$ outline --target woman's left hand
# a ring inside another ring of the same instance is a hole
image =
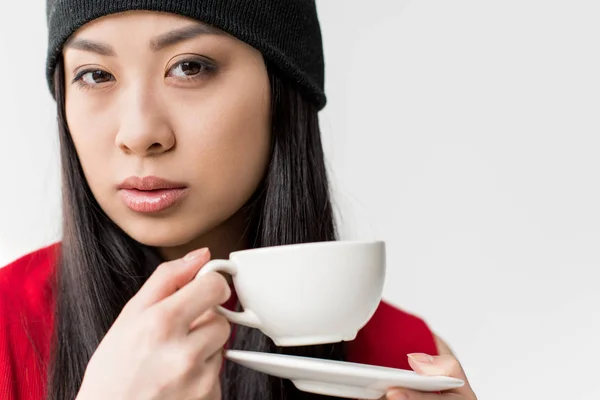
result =
[[[441,392],[441,394],[420,392],[402,388],[394,388],[389,390],[386,396],[385,400],[478,400],[470,386],[462,367],[459,362],[453,355],[447,354],[436,356],[432,356],[425,354],[417,353],[408,355],[409,363],[414,371],[421,375],[434,376],[446,376],[460,379],[464,381],[465,385],[459,388]]]

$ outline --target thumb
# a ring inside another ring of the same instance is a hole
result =
[[[459,388],[447,391],[448,393],[467,394],[471,395],[472,391],[465,373],[459,361],[454,356],[450,355],[431,356],[431,355],[420,353],[408,354],[408,361],[413,370],[420,375],[433,376],[444,376],[461,379],[465,382],[465,385]]]
[[[456,358],[449,355],[433,356],[422,353],[413,353],[408,355],[408,361],[413,370],[421,375],[434,376],[447,376],[462,379],[466,378],[463,370],[460,364]]]
[[[134,297],[130,301],[127,308],[139,311],[148,308],[154,304],[170,296],[189,283],[203,266],[210,260],[210,251],[206,248],[194,251],[182,258],[163,263],[157,268]]]

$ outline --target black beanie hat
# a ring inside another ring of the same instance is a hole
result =
[[[321,32],[316,8],[315,0],[47,0],[48,40],[47,68],[46,73],[49,87],[54,96],[53,76],[58,58],[67,39],[78,29],[90,21],[109,14],[132,10],[147,10],[173,13],[198,20],[218,28],[245,42],[260,51],[267,60],[283,72],[284,76],[299,85],[300,89],[321,110],[327,102],[324,92],[324,59]]]

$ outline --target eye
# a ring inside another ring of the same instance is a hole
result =
[[[174,78],[186,80],[198,78],[206,74],[214,71],[215,66],[207,62],[199,60],[186,60],[176,64],[168,70],[167,75]]]
[[[203,66],[197,62],[186,61],[178,64],[171,71],[173,75],[180,77],[185,77],[194,76],[198,74],[203,70]]]
[[[114,76],[111,74],[102,70],[84,70],[77,74],[73,82],[78,82],[84,86],[95,86],[99,85],[103,83],[109,82],[114,80]]]

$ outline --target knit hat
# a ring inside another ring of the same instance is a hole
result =
[[[167,12],[189,17],[211,25],[224,31],[259,50],[268,61],[279,69],[285,77],[299,85],[299,89],[321,110],[326,104],[326,97],[324,93],[324,60],[321,31],[316,8],[315,0],[47,0],[48,41],[47,68],[46,72],[49,88],[54,96],[53,77],[58,58],[67,39],[78,29],[90,21],[110,14],[132,10],[143,10]]]

